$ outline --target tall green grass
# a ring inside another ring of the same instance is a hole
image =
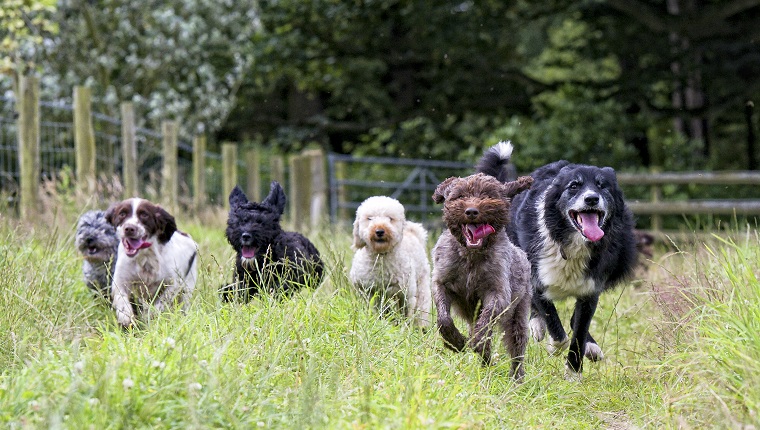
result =
[[[191,234],[200,245],[200,273],[197,291],[188,312],[168,311],[138,330],[122,332],[107,304],[94,300],[81,280],[80,263],[73,246],[74,219],[67,219],[53,232],[44,226],[20,226],[11,220],[0,221],[0,426],[14,428],[616,428],[731,427],[756,422],[758,368],[758,331],[757,236],[741,244],[717,241],[660,259],[662,267],[652,267],[639,287],[627,286],[603,296],[591,329],[608,358],[600,364],[586,363],[581,384],[564,380],[564,357],[549,357],[541,345],[531,342],[526,357],[526,381],[518,386],[509,379],[509,361],[499,345],[494,366],[483,368],[474,352],[456,354],[445,349],[435,329],[424,332],[399,320],[379,318],[348,284],[347,274],[351,259],[350,231],[331,228],[311,235],[324,257],[327,276],[320,286],[280,300],[264,295],[247,304],[222,305],[216,289],[232,278],[233,254],[223,237],[223,220],[194,222],[178,217],[179,227]],[[572,302],[559,305],[564,322],[569,319]]]
[[[670,322],[675,322],[679,328],[679,336],[674,344],[675,350],[664,367],[674,372],[679,372],[694,385],[693,391],[684,394],[675,406],[686,414],[695,416],[702,425],[716,424],[720,427],[744,428],[751,423],[756,425],[759,421],[757,413],[760,406],[760,315],[760,237],[756,230],[747,229],[743,234],[728,238],[716,235],[710,243],[701,245],[696,252],[671,269],[682,271],[680,297],[670,302],[669,308],[680,308],[679,312],[671,313]]]

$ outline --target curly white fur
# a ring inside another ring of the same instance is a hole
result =
[[[381,313],[390,309],[388,305],[392,306],[420,327],[429,327],[431,322],[431,271],[426,249],[427,233],[421,224],[406,220],[404,208],[396,199],[383,196],[375,196],[367,199],[358,207],[353,227],[353,247],[355,251],[349,277],[351,281],[362,294],[371,299],[376,295],[375,304]]]

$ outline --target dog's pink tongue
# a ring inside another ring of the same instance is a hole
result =
[[[600,240],[604,235],[604,233],[598,225],[599,215],[593,212],[582,212],[578,214],[581,220],[581,226],[583,235],[588,239],[593,242]]]
[[[497,231],[489,224],[479,224],[476,229],[472,233],[472,239],[479,240],[487,236],[492,233],[494,233]]]
[[[129,248],[137,250],[147,248],[153,245],[152,244],[152,243],[144,241],[143,239],[128,238],[124,239],[126,240],[129,246]]]
[[[252,258],[254,257],[256,252],[256,248],[254,247],[248,247],[244,246],[241,250],[241,253],[244,258]]]
[[[467,228],[472,236],[472,240],[476,242],[492,233],[494,233],[497,231],[489,224],[467,224]]]

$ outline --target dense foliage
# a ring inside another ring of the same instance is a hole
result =
[[[685,2],[680,0],[576,2],[453,2],[435,3],[384,1],[350,2],[293,0],[262,3],[262,39],[270,46],[257,56],[258,75],[267,86],[250,88],[253,102],[239,107],[244,122],[231,122],[227,131],[260,133],[263,139],[287,146],[315,140],[337,151],[467,159],[498,139],[513,138],[522,157],[516,161],[523,170],[559,158],[625,167],[658,166],[667,169],[712,168],[752,168],[755,157],[747,134],[756,127],[748,102],[758,97],[757,72],[760,67],[753,20],[760,12],[760,1]],[[738,156],[724,157],[728,151]]]
[[[55,30],[55,25],[52,19],[54,0],[37,1],[23,0],[5,0],[0,8],[0,75],[13,76],[19,73],[26,73],[38,66],[43,54],[45,38],[50,36]]]
[[[56,13],[52,17],[58,28],[54,36],[46,40],[47,47],[40,72],[46,77],[44,92],[47,97],[70,98],[73,85],[90,85],[101,109],[115,115],[119,110],[119,102],[134,101],[143,117],[151,120],[178,119],[185,125],[185,134],[201,130],[215,130],[222,126],[237,99],[237,91],[252,64],[253,37],[259,27],[254,0],[232,1],[201,0],[153,1],[136,2],[124,0],[95,2],[80,0],[58,1]]]

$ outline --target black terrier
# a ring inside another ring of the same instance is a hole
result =
[[[236,295],[245,302],[262,291],[277,294],[288,294],[308,285],[319,285],[323,275],[323,265],[318,250],[307,238],[296,232],[285,232],[280,225],[280,219],[286,203],[286,196],[280,184],[274,180],[271,184],[269,194],[261,203],[251,202],[239,187],[234,188],[229,197],[230,209],[226,234],[229,243],[236,251],[236,268],[232,284],[222,288],[222,297],[225,302],[232,301]]]

